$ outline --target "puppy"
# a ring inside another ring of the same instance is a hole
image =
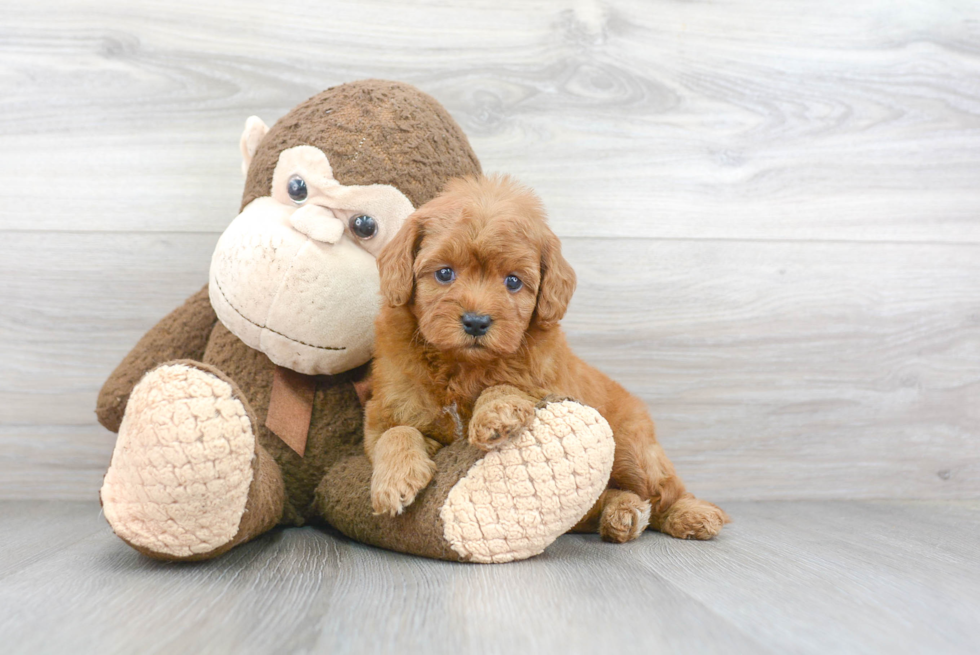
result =
[[[649,526],[678,538],[710,539],[730,520],[721,509],[688,493],[655,437],[654,426],[643,402],[572,353],[558,324],[576,287],[575,273],[562,256],[559,240],[547,226],[543,206],[533,193],[505,176],[453,180],[442,194],[417,210],[377,258],[385,304],[377,319],[372,399],[366,404],[365,447],[373,466],[371,493],[374,512],[398,515],[430,481],[435,468],[431,456],[442,446],[464,437],[480,449],[493,449],[530,426],[537,403],[549,397],[569,397],[593,407],[610,423],[617,447],[609,487],[575,530],[596,531],[607,541],[624,542],[635,538]]]

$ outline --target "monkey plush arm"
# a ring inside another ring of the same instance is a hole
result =
[[[209,299],[208,289],[206,285],[202,290],[194,294],[147,332],[117,367],[103,385],[98,398],[96,411],[99,422],[110,431],[118,432],[131,391],[146,372],[165,362],[178,359],[202,360],[209,336],[217,320]]]

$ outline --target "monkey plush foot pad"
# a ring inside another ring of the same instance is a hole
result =
[[[537,410],[530,429],[485,456],[452,488],[440,512],[448,544],[464,560],[487,563],[519,560],[539,554],[559,535],[570,529],[594,504],[608,483],[614,456],[614,444],[611,430],[605,420],[593,409],[571,401],[549,403]]]
[[[101,494],[105,516],[118,536],[144,553],[170,559],[191,557],[212,551],[230,542],[239,530],[253,476],[255,440],[249,415],[230,383],[200,368],[181,364],[164,365],[149,372],[132,391]]]

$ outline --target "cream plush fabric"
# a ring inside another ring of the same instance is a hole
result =
[[[231,384],[203,370],[186,365],[176,364],[158,367],[146,374],[133,390],[101,492],[105,515],[116,534],[133,546],[177,558],[210,552],[230,541],[238,532],[253,477],[254,437],[247,411],[241,401],[234,397]]]
[[[264,353],[276,364],[307,375],[336,374],[360,366],[370,359],[374,341],[373,322],[379,308],[379,283],[375,257],[414,209],[407,197],[391,185],[342,185],[333,177],[332,167],[323,152],[310,146],[298,146],[282,151],[274,174],[271,193],[248,204],[223,233],[213,253],[209,280],[210,300],[219,320],[248,346]],[[349,231],[349,219],[361,215],[372,216],[379,231],[370,239],[359,239]],[[307,197],[296,203],[287,194],[288,181],[297,176],[306,183]],[[247,149],[248,134],[243,135],[243,149]]]
[[[212,258],[209,287],[211,303],[220,321],[249,347],[264,352],[275,364],[309,375],[338,373],[358,366],[370,360],[373,346],[373,320],[379,307],[377,267],[373,256],[345,237],[333,244],[316,241],[294,229],[290,219],[294,212],[267,196],[254,201],[233,221],[220,238]]]
[[[570,401],[549,404],[539,409],[530,429],[485,456],[451,490],[441,512],[446,541],[465,560],[483,563],[497,563],[524,559],[541,553],[553,540],[553,535],[571,529],[597,500],[609,478],[615,447],[610,426],[595,409]]]

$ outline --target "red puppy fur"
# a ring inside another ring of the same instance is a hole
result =
[[[568,397],[594,407],[610,423],[617,446],[609,487],[576,530],[597,531],[608,541],[623,542],[637,537],[648,525],[678,538],[710,539],[730,520],[721,509],[688,493],[655,437],[654,425],[643,402],[573,354],[559,325],[576,285],[575,273],[562,256],[559,240],[547,226],[544,210],[536,194],[505,177],[453,180],[441,195],[418,209],[377,258],[385,303],[377,320],[372,399],[366,405],[365,446],[373,465],[372,501],[375,512],[398,515],[430,481],[435,466],[430,456],[442,446],[464,437],[481,449],[492,449],[529,427],[536,407],[547,398]]]

